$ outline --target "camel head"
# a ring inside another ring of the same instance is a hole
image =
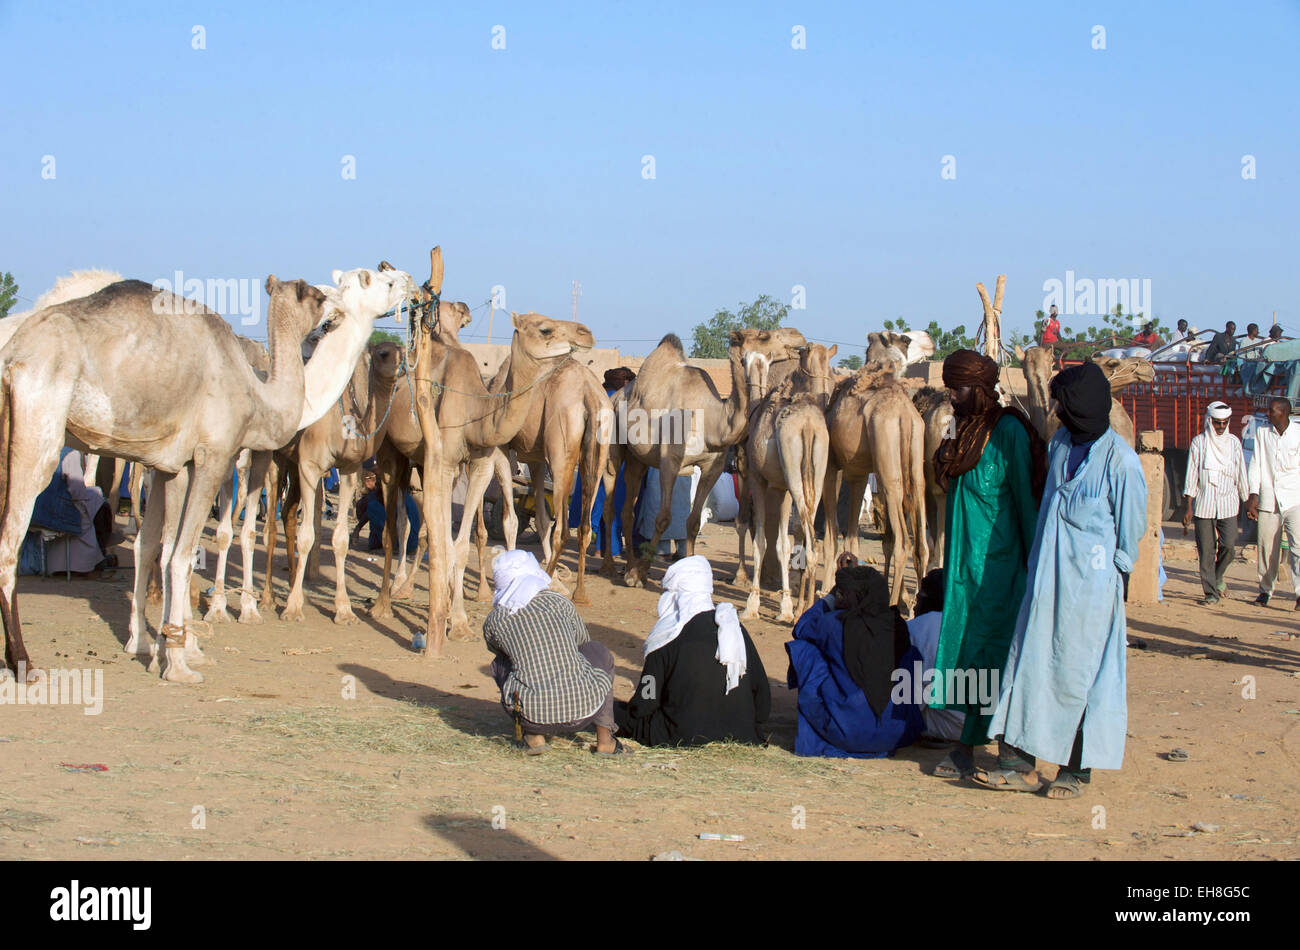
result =
[[[1092,357],[1092,361],[1102,369],[1110,382],[1112,395],[1119,393],[1122,389],[1131,384],[1153,382],[1155,377],[1154,368],[1148,359],[1141,357],[1116,357],[1097,354]]]
[[[269,274],[264,287],[270,298],[270,305],[268,309],[268,322],[272,323],[283,320],[298,340],[305,340],[310,332],[325,318],[326,296],[322,291],[301,279],[290,281],[281,281]]]
[[[773,329],[762,329],[748,328],[734,331],[732,337],[738,340],[743,357],[755,353],[760,354],[770,362],[799,358],[799,348],[806,346],[807,342],[802,333],[795,328],[778,327]]]
[[[522,345],[524,352],[535,360],[549,360],[567,357],[576,351],[590,349],[594,346],[594,336],[586,326],[578,322],[558,320],[532,312],[520,314],[512,312],[511,316],[517,342]]]
[[[403,348],[400,344],[389,341],[384,341],[371,346],[370,350],[371,362],[371,373],[377,380],[385,384],[390,385],[396,381],[402,371],[402,354]]]
[[[332,310],[337,309],[347,316],[371,323],[380,316],[397,308],[402,302],[415,297],[418,292],[413,279],[408,273],[389,267],[380,270],[354,269],[345,272],[337,269],[331,272],[335,287],[323,287]]]
[[[435,336],[442,342],[451,345],[460,345],[459,332],[472,323],[473,317],[467,304],[461,301],[440,301],[436,318]],[[427,294],[427,288],[422,288],[422,295]]]
[[[833,386],[834,380],[831,373],[831,361],[838,351],[838,345],[832,345],[829,349],[822,344],[809,344],[799,348],[799,369],[811,391],[819,393],[828,393]]]

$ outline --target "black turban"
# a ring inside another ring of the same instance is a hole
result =
[[[888,585],[881,572],[866,566],[851,566],[838,569],[835,576],[835,608],[842,611],[843,651],[845,664],[854,683],[862,689],[873,712],[880,717],[889,702],[894,670],[910,646],[906,623],[891,605]]]
[[[1056,375],[1050,383],[1050,394],[1059,403],[1057,413],[1063,426],[1071,433],[1073,442],[1079,444],[1095,440],[1107,431],[1112,402],[1110,383],[1102,369],[1090,360],[1080,365],[1066,369]]]

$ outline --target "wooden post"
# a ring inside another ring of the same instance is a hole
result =
[[[1137,438],[1139,456],[1148,489],[1146,520],[1146,529],[1139,544],[1137,560],[1129,584],[1129,603],[1152,604],[1158,601],[1161,551],[1160,538],[1164,484],[1163,431],[1141,431]]]
[[[490,306],[489,323],[487,335],[487,343],[490,344],[492,339],[493,325],[495,306],[495,292],[492,292],[490,299]]]
[[[977,290],[982,301],[984,313],[983,323],[986,355],[1002,364],[1000,324],[1006,275],[1002,274],[997,277],[994,297],[992,302],[982,282],[977,283]]]

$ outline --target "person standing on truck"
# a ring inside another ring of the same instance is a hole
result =
[[[1050,308],[1046,323],[1040,338],[1040,345],[1044,347],[1051,347],[1060,341],[1060,325],[1057,305],[1053,304]]]
[[[1222,364],[1226,358],[1236,350],[1235,335],[1236,326],[1234,322],[1228,321],[1223,332],[1215,334],[1203,357],[1203,363]]]
[[[1250,495],[1247,469],[1240,439],[1228,432],[1232,409],[1224,403],[1215,401],[1208,406],[1204,421],[1204,431],[1191,441],[1185,481],[1186,510],[1183,521],[1185,528],[1195,523],[1196,539],[1204,597],[1200,602],[1203,607],[1218,603],[1226,589],[1226,571],[1234,556],[1240,506]]]
[[[1248,469],[1247,518],[1258,521],[1258,562],[1259,594],[1254,603],[1266,607],[1273,593],[1278,571],[1281,537],[1284,529],[1290,551],[1293,588],[1300,573],[1300,426],[1290,424],[1291,406],[1287,398],[1277,397],[1271,400],[1268,412],[1269,426],[1256,430],[1255,448]],[[1300,591],[1296,591],[1296,609],[1300,611]]]

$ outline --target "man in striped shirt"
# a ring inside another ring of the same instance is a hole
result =
[[[1200,603],[1206,606],[1218,603],[1226,588],[1225,574],[1235,552],[1240,504],[1249,498],[1249,482],[1241,441],[1228,431],[1232,409],[1222,402],[1213,402],[1207,408],[1203,432],[1192,439],[1185,482],[1186,510],[1183,524],[1188,527],[1195,521],[1196,538],[1204,596]]]

